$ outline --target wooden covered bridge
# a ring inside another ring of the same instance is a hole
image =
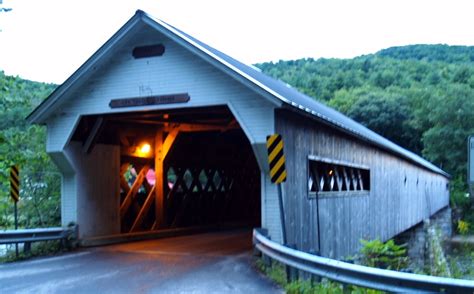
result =
[[[80,239],[183,227],[235,224],[266,228],[272,240],[281,241],[281,228],[277,188],[269,179],[265,136],[275,133],[281,134],[285,143],[285,152],[288,177],[283,186],[284,209],[288,242],[303,251],[320,252],[322,256],[335,257],[346,256],[358,249],[360,239],[389,238],[415,225],[449,204],[448,175],[432,164],[371,131],[338,112],[321,104],[283,83],[212,48],[164,22],[153,18],[140,10],[72,75],[28,116],[29,122],[47,125],[47,151],[62,172],[62,224],[78,223]]]

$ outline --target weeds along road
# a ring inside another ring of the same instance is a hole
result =
[[[83,249],[75,252],[58,256],[0,265],[0,293],[6,293],[247,293],[282,293],[277,287],[253,267],[252,258],[251,231],[227,231],[177,237]]]

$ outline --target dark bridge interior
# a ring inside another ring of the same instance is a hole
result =
[[[82,142],[84,154],[91,152],[95,144],[106,144],[119,145],[121,149],[120,167],[120,201],[121,229],[122,233],[194,226],[223,225],[227,224],[253,226],[260,226],[260,171],[248,139],[227,107],[181,109],[162,111],[125,113],[100,116],[84,116],[72,139]]]

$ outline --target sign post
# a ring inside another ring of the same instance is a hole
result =
[[[281,183],[286,181],[287,175],[285,164],[285,158],[283,150],[283,141],[281,135],[277,134],[273,135],[267,136],[267,144],[268,158],[270,170],[270,174],[271,182],[277,184],[278,188],[279,207],[281,220],[282,234],[282,240],[284,245],[287,245],[286,234],[286,225],[284,209],[283,204]]]
[[[14,212],[15,226],[15,230],[19,229],[18,228],[18,221],[17,204],[18,200],[19,202],[20,194],[20,185],[19,174],[19,170],[18,166],[15,165],[10,167],[10,193],[11,197],[14,202]],[[15,246],[16,252],[16,257],[18,257],[18,245],[16,242]]]
[[[280,216],[282,232],[282,239],[283,245],[291,248],[296,249],[296,245],[287,243],[285,211],[283,201],[282,183],[286,181],[287,175],[285,164],[285,158],[283,148],[283,143],[282,136],[278,134],[267,136],[267,145],[268,157],[269,165],[270,177],[272,183],[276,183],[278,188],[278,193]],[[287,281],[292,281],[298,279],[298,271],[293,268],[286,266],[286,273]]]

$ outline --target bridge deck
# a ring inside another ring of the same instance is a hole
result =
[[[9,264],[0,265],[0,283],[5,293],[27,292],[32,293],[175,293],[273,293],[281,291],[253,268],[251,262],[251,232],[244,230],[202,234],[92,248],[74,253],[59,256]]]

